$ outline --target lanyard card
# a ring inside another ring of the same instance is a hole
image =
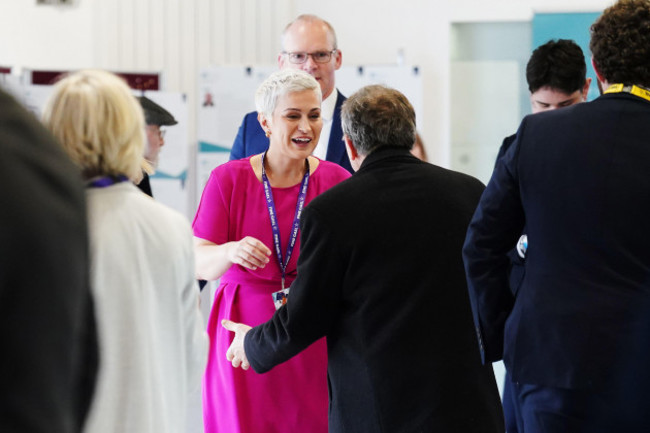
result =
[[[277,310],[287,303],[290,287],[272,293],[273,300],[276,311]]]

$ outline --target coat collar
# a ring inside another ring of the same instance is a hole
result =
[[[362,163],[360,168],[358,171],[366,170],[369,167],[379,162],[383,161],[387,159],[400,158],[406,157],[415,161],[420,161],[412,155],[408,149],[402,147],[390,146],[384,146],[386,147],[381,147],[373,151],[368,155],[366,157]]]

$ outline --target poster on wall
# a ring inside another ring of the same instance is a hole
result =
[[[381,65],[377,66],[371,65],[369,66],[362,66],[345,68],[341,68],[340,73],[337,77],[337,87],[339,87],[344,95],[349,96],[357,90],[364,86],[374,84],[381,84],[398,90],[406,96],[416,112],[416,125],[420,125],[422,121],[422,108],[423,102],[422,95],[423,93],[421,76],[419,67],[413,66]]]
[[[24,85],[22,93],[22,98],[19,99],[29,111],[33,113],[37,118],[41,119],[45,108],[46,103],[53,91],[53,87],[45,85]]]
[[[248,112],[255,111],[254,95],[259,84],[271,73],[276,70],[277,66],[242,67],[233,66],[206,68],[200,72],[198,84],[197,130],[198,150],[197,173],[197,204],[204,186],[207,181],[212,170],[229,159],[230,150],[237,134],[238,129],[244,117]]]

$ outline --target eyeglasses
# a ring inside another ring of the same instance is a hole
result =
[[[146,125],[147,129],[152,131],[154,135],[158,135],[161,140],[164,139],[167,130],[162,128],[157,125]]]
[[[334,53],[338,50],[336,49],[329,51],[320,51],[312,53],[302,52],[288,52],[284,51],[281,53],[288,57],[290,63],[297,64],[302,64],[306,62],[310,55],[315,63],[326,63],[330,61],[333,53]]]

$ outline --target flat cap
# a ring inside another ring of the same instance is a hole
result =
[[[146,123],[149,125],[168,126],[175,125],[178,123],[172,114],[156,103],[145,96],[137,97],[143,109]]]

